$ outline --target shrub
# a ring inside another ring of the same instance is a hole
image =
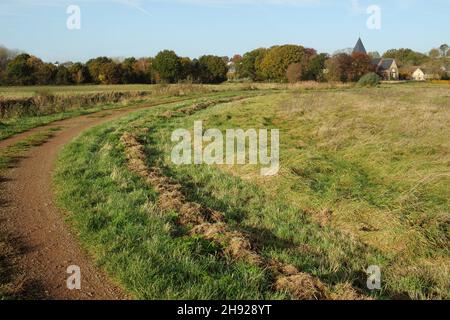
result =
[[[369,73],[360,78],[359,82],[358,80],[358,85],[364,87],[374,87],[378,85],[379,85],[381,78],[375,73]]]

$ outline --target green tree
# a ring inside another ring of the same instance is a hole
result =
[[[137,60],[133,57],[125,59],[121,64],[120,67],[121,78],[120,82],[124,84],[128,84],[137,83],[138,81],[138,77],[135,71],[134,67]]]
[[[30,63],[31,56],[27,54],[20,54],[8,63],[6,70],[6,79],[9,84],[18,85],[34,85],[34,76],[35,68],[36,64]]]
[[[447,44],[442,44],[439,48],[440,52],[442,57],[446,57],[447,55],[447,53],[449,49],[449,45]]]
[[[71,75],[68,69],[64,65],[60,65],[57,70],[55,78],[55,83],[58,85],[68,85],[72,83],[72,80]]]
[[[227,80],[227,76],[228,68],[225,60],[221,57],[211,55],[207,55],[199,58],[198,62],[200,71],[200,81],[203,83],[221,83]]]
[[[156,72],[158,73],[160,81],[168,83],[173,83],[177,82],[180,78],[182,70],[182,67],[180,59],[174,51],[165,50],[158,53],[154,59],[153,66]]]
[[[181,69],[180,78],[182,80],[187,80],[192,82],[196,81],[195,80],[194,76],[193,63],[190,58],[186,57],[182,57],[184,58],[180,58]]]
[[[325,62],[329,57],[326,53],[321,53],[321,54],[314,56],[310,61],[307,67],[307,70],[304,76],[303,75],[303,80],[310,80],[323,81],[324,79],[324,74],[323,74],[325,67]]]
[[[236,70],[239,78],[247,78],[253,81],[259,81],[264,80],[261,69],[261,64],[264,58],[268,51],[267,49],[263,48],[259,48],[244,54],[244,55],[240,61],[236,62]]]
[[[388,50],[385,54],[384,52],[383,58],[392,58],[396,60],[399,66],[415,66],[423,64],[429,60],[428,56],[418,52],[414,51],[410,49],[401,48],[403,49],[394,49]]]

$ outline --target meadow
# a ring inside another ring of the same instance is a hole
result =
[[[235,90],[213,89],[209,95],[189,96],[183,101],[170,103],[131,115],[88,131],[65,148],[60,157],[55,175],[55,187],[59,203],[68,213],[67,220],[77,232],[84,247],[95,256],[97,262],[134,297],[141,299],[368,299],[450,299],[450,210],[448,201],[450,186],[450,127],[450,91],[447,85],[412,84],[408,85],[383,85],[377,88],[364,88],[273,85],[232,85]],[[178,128],[191,129],[195,120],[203,120],[205,128],[281,129],[281,169],[278,176],[261,178],[258,166],[175,166],[171,161],[171,133]],[[382,290],[368,291],[366,269],[373,264],[382,269]]]
[[[293,89],[306,90],[324,90],[336,88],[346,88],[350,85],[336,83],[332,84],[311,82],[305,82],[297,84],[255,83],[233,83],[218,85],[185,84],[169,85],[162,84],[158,85],[93,85],[71,86],[42,86],[0,87],[0,141],[13,135],[41,126],[60,120],[95,113],[100,111],[128,107],[145,103],[155,103],[220,92],[233,91],[278,90],[289,90]]]

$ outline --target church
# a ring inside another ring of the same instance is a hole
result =
[[[395,59],[389,58],[372,58],[372,62],[375,67],[375,72],[381,76],[383,80],[392,81],[399,80],[399,71],[398,66]],[[358,41],[353,50],[353,53],[362,53],[367,54],[367,52],[361,38],[359,38]]]

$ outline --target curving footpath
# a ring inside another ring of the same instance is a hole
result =
[[[64,214],[55,205],[52,187],[52,175],[58,154],[64,146],[79,135],[85,130],[139,110],[156,106],[156,104],[136,107],[104,111],[94,114],[59,121],[15,136],[0,142],[0,149],[5,148],[28,137],[31,133],[55,127],[61,128],[54,136],[41,146],[32,148],[22,160],[0,178],[0,230],[13,238],[14,246],[19,249],[19,253],[14,262],[14,266],[17,272],[25,276],[24,283],[25,299],[35,299],[66,300],[70,299],[81,300],[117,300],[129,298],[118,286],[109,279],[104,272],[94,265],[91,258],[81,248],[76,238],[64,221]],[[78,265],[81,269],[82,290],[67,290],[66,281],[69,276],[66,271],[70,265]]]

